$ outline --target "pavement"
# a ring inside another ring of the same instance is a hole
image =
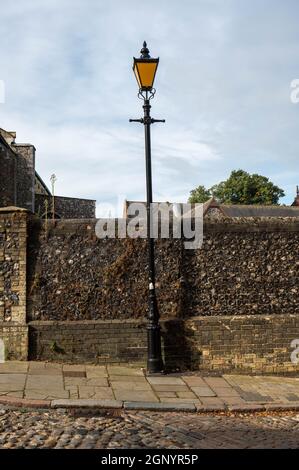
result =
[[[294,377],[225,375],[219,377],[203,376],[198,372],[191,373],[147,376],[144,370],[132,365],[76,365],[40,362],[26,362],[10,361],[0,364],[0,404],[15,407],[20,406],[24,408],[99,408],[119,410],[186,411],[203,412],[228,410],[230,411],[299,410],[299,378]]]

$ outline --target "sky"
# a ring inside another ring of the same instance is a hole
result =
[[[285,190],[286,196],[279,201],[289,205],[294,199],[296,186],[299,182],[298,162],[299,150],[299,104],[291,101],[291,82],[299,77],[299,2],[294,0],[153,0],[146,2],[127,0],[20,0],[13,2],[0,0],[1,16],[0,30],[1,52],[0,83],[5,84],[5,102],[0,104],[0,127],[17,133],[17,142],[33,143],[36,148],[36,169],[49,187],[52,172],[57,176],[56,195],[97,199],[97,215],[118,215],[123,200],[145,200],[144,128],[140,123],[129,123],[129,118],[141,118],[143,104],[137,97],[137,84],[132,71],[132,57],[139,56],[143,41],[147,41],[152,57],[161,57],[155,83],[157,91],[152,103],[152,116],[167,122],[152,125],[152,155],[154,200],[186,202],[190,191],[200,184],[209,187],[227,178],[232,170],[241,168],[251,173],[262,173]]]

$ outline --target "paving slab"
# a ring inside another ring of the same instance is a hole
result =
[[[32,370],[36,369],[40,369],[45,368],[45,363],[46,365],[45,361],[28,361],[29,371]]]
[[[114,381],[110,381],[110,386],[114,389],[134,390],[136,391],[139,390],[145,390],[152,391],[151,385],[145,381],[140,383],[138,382],[115,381]]]
[[[114,392],[115,397],[117,400],[126,401],[150,402],[157,402],[159,401],[157,397],[155,396],[153,392],[147,391],[137,391],[135,392],[131,390],[123,390],[115,389]]]
[[[78,394],[80,399],[87,399],[91,398],[98,399],[109,399],[113,400],[114,398],[113,390],[111,388],[107,387],[102,387],[82,386],[78,386]]]
[[[116,375],[135,376],[144,376],[143,370],[141,369],[136,369],[132,367],[118,366],[108,365],[107,368],[108,374],[111,375]]]
[[[224,388],[222,387],[228,387],[231,385],[222,377],[204,377],[204,381],[212,388],[213,388],[213,386]]]
[[[216,395],[216,394],[213,390],[206,386],[207,387],[193,387],[192,385],[191,390],[199,397],[215,397]]]
[[[24,398],[34,399],[49,400],[62,398],[67,399],[69,398],[69,392],[64,390],[29,390],[25,389],[24,396]]]
[[[108,386],[108,382],[107,378],[103,377],[86,378],[82,377],[65,377],[64,380],[65,386],[77,385],[80,386],[94,386],[103,387]]]
[[[27,373],[28,367],[28,363],[19,361],[8,361],[10,362],[0,363],[0,374],[6,374],[10,373],[14,374],[19,373]]]
[[[6,396],[21,398],[23,398],[24,393],[23,390],[19,391],[13,391],[9,390],[11,391],[0,391],[0,395],[1,397]]]
[[[176,392],[162,391],[155,391],[156,395],[160,398],[175,398],[177,396]],[[181,392],[184,393],[189,393],[187,392]]]
[[[92,366],[86,365],[86,377],[88,378],[107,377],[108,377],[108,374],[106,366]]]
[[[9,373],[4,373],[0,374],[0,391],[12,390],[13,391],[18,391],[23,389],[25,385],[26,381],[26,374],[20,374],[22,373],[17,374]]]
[[[179,398],[190,398],[198,400],[198,397],[193,393],[191,391],[187,392],[183,391],[185,392],[177,392],[178,399]]]
[[[220,387],[215,389],[214,390],[218,397],[240,397],[240,394],[236,390],[231,387],[221,388]]]
[[[28,371],[28,375],[35,376],[33,375],[37,375],[42,376],[40,375],[47,376],[62,376],[62,374],[61,370],[57,369],[51,369],[43,367],[44,368],[30,368]]]
[[[203,377],[196,375],[150,375],[146,377],[142,369],[128,366],[107,365],[109,366],[62,364],[42,362],[29,362],[11,361],[0,365],[0,404],[7,400],[11,403],[16,400],[20,403],[34,402],[47,403],[51,400],[70,400],[79,402],[83,400],[127,402],[135,409],[140,402],[152,408],[157,404],[180,405],[189,404],[201,411],[224,409],[235,410],[283,409],[299,409],[299,378],[282,377],[227,375],[220,377]]]
[[[180,391],[190,391],[190,389],[186,386],[188,385],[170,385],[172,384],[165,385],[155,384],[151,384],[153,389],[158,392],[161,391],[179,392]]]
[[[190,387],[206,387],[207,385],[203,378],[195,376],[182,376],[183,381]]]
[[[110,381],[122,381],[136,383],[148,383],[145,377],[141,376],[137,376],[119,375],[110,375],[109,373],[109,377],[108,377]]]
[[[55,369],[62,370],[63,364],[58,363],[46,362],[45,363],[45,368],[48,369]]]
[[[79,397],[79,395],[78,386],[65,386],[65,390],[68,390],[69,392],[69,398],[72,399],[78,399]]]
[[[150,377],[147,377],[148,382],[154,385],[185,385],[184,381],[179,377],[169,377],[165,376],[157,377],[156,376],[154,377],[148,376]]]
[[[26,385],[26,389],[35,389],[33,390],[42,389],[48,390],[57,389],[64,389],[64,385],[62,375],[45,375],[47,376],[41,375],[28,375]]]
[[[85,372],[86,370],[86,366],[84,365],[80,365],[66,364],[62,366],[63,373],[64,372]]]

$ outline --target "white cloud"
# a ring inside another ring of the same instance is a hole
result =
[[[37,148],[37,169],[47,183],[53,171],[58,175],[57,190],[64,195],[96,198],[100,202],[115,202],[120,194],[132,199],[145,198],[145,186],[143,127],[138,124],[129,124],[128,119],[142,116],[142,109],[131,68],[132,55],[137,55],[145,38],[153,54],[161,57],[156,83],[157,91],[152,110],[153,117],[166,119],[166,123],[153,125],[153,158],[154,188],[156,199],[172,200],[186,200],[191,189],[199,184],[211,185],[223,179],[236,167],[273,176],[275,182],[287,190],[287,203],[293,199],[295,185],[299,183],[298,170],[298,107],[290,102],[290,81],[297,77],[299,48],[297,23],[299,4],[294,0],[241,3],[237,0],[190,0],[184,3],[178,0],[168,1],[151,0],[151,8],[137,0],[120,1],[88,0],[21,0],[6,4],[1,11],[0,41],[5,45],[1,52],[1,78],[6,83],[6,103],[0,105],[0,127],[17,131],[18,141],[31,141]]]

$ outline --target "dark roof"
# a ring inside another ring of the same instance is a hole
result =
[[[203,213],[204,217],[208,213],[210,209],[217,209],[226,217],[237,217],[241,218],[252,217],[299,217],[299,206],[262,205],[234,205],[220,204],[212,197],[203,204]],[[127,201],[126,199],[124,206],[124,212],[123,217],[127,217],[127,210],[130,203],[140,203],[146,205],[146,202],[142,201]],[[184,217],[195,216],[194,208],[195,204],[191,204],[191,210],[184,215]],[[171,210],[172,210],[176,203],[168,203]],[[182,207],[183,203],[177,203]]]
[[[229,205],[221,204],[220,206],[224,214],[230,217],[299,217],[299,207],[294,206],[264,205]]]

